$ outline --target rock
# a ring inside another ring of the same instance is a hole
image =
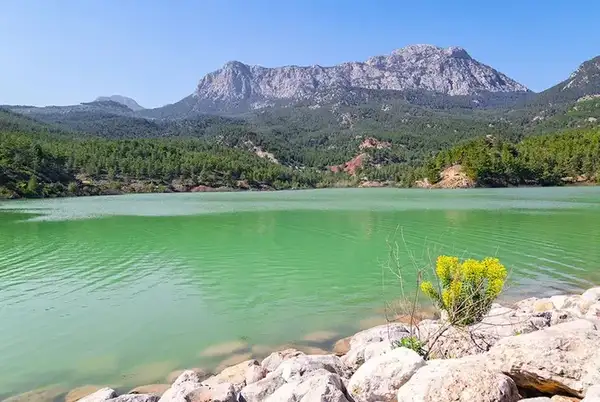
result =
[[[507,376],[497,371],[486,369],[483,365],[482,361],[470,357],[462,359],[434,360],[428,362],[426,366],[419,369],[399,390],[397,394],[397,402],[517,402],[520,398],[515,382]]]
[[[399,388],[410,379],[411,376],[421,367],[425,365],[424,360],[414,351],[401,347],[393,350],[388,353],[372,358],[361,366],[352,376],[348,384],[348,391],[356,402],[393,401]]]
[[[185,398],[198,388],[202,387],[201,382],[201,376],[193,370],[186,370],[175,380],[171,386],[160,398],[159,402],[187,402]]]
[[[276,349],[272,346],[266,345],[257,344],[259,345],[252,345],[251,348],[251,353],[255,356],[260,356],[263,358],[267,356],[275,350]]]
[[[553,302],[548,298],[543,298],[545,299],[540,299],[534,302],[533,307],[533,312],[541,312],[550,311],[554,309],[555,308]]]
[[[533,398],[528,398],[522,399],[518,402],[551,402],[551,399],[547,397],[535,397]]]
[[[586,290],[581,296],[581,299],[594,303],[600,301],[600,287],[597,287]]]
[[[586,320],[587,319],[594,320],[600,320],[600,302],[596,302],[589,307],[585,315]]]
[[[192,371],[196,373],[199,380],[200,381],[204,380],[204,379],[209,377],[210,375],[208,372],[201,368],[189,368],[191,369],[181,370],[177,370],[173,371],[166,377],[167,383],[172,384],[180,375],[186,371]]]
[[[552,402],[579,402],[582,400],[581,399],[573,397],[559,395],[555,395],[549,400]]]
[[[233,385],[229,383],[221,383],[210,386],[203,386],[191,392],[186,398],[185,402],[236,402],[236,393]]]
[[[103,388],[79,400],[78,402],[102,402],[110,400],[117,397],[117,394],[115,390],[110,388]]]
[[[582,402],[600,402],[600,384],[589,387]]]
[[[85,386],[79,387],[72,390],[67,393],[64,399],[65,402],[75,402],[102,389],[104,387],[92,385],[87,385]]]
[[[328,371],[319,369],[297,378],[293,381],[285,384],[277,389],[274,393],[266,398],[264,402],[348,402],[344,392],[343,384],[339,376]]]
[[[35,390],[34,390],[7,398],[2,402],[52,402],[58,397],[62,394],[64,394],[66,390],[61,387],[47,387]]]
[[[322,343],[335,339],[338,335],[336,332],[330,331],[315,331],[317,332],[310,333],[303,337],[303,341],[311,342]]]
[[[131,394],[151,394],[160,396],[170,388],[170,384],[150,384],[136,387],[128,392]]]
[[[342,356],[346,354],[350,349],[350,341],[352,337],[347,337],[342,339],[341,339],[336,342],[333,347],[333,353],[338,356]]]
[[[247,383],[248,378],[255,382],[263,378],[266,374],[266,370],[260,366],[259,362],[252,359],[227,368],[218,374],[207,379],[202,382],[202,385],[213,387],[219,384],[225,383],[232,384],[237,394]]]
[[[216,372],[220,372],[228,368],[245,362],[252,359],[252,353],[244,353],[242,354],[236,354],[229,357],[222,361],[216,368]]]
[[[249,346],[246,342],[240,341],[232,341],[224,343],[211,346],[203,350],[200,354],[201,357],[214,357],[225,356],[234,354],[239,353],[249,348]]]
[[[283,361],[302,355],[305,353],[291,348],[280,351],[272,353],[261,362],[261,366],[270,372],[275,371]]]
[[[312,346],[302,345],[298,345],[297,348],[304,353],[308,355],[325,355],[330,354],[330,352],[321,348],[316,347]]]
[[[273,372],[273,375],[281,375],[286,382],[290,382],[296,377],[302,376],[312,371],[316,371],[322,369],[335,374],[341,377],[350,377],[350,370],[344,365],[340,358],[334,355],[301,355],[287,360],[286,360],[280,364],[276,371]]]
[[[500,370],[510,376],[520,388],[544,394],[556,394],[582,397],[587,389],[594,384],[600,383],[600,332],[594,324],[587,320],[580,319],[527,334],[502,339],[491,348],[487,355],[489,366]]]
[[[393,348],[391,342],[387,341],[380,342],[375,342],[371,343],[351,349],[347,354],[341,357],[343,363],[354,372],[364,363],[374,357],[390,352]]]
[[[267,377],[254,383],[248,385],[242,389],[240,394],[242,398],[239,398],[246,402],[261,402],[274,393],[279,387],[283,386],[286,382],[281,375],[277,374],[273,374],[267,375]]]
[[[410,335],[409,330],[406,325],[395,323],[390,323],[381,325],[359,332],[350,338],[350,349],[365,345],[368,343],[386,341],[394,342]]]
[[[125,394],[127,395],[122,395],[112,399],[109,399],[108,402],[157,402],[161,398],[157,395],[149,394]]]

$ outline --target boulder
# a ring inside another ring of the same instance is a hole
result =
[[[86,385],[73,389],[67,393],[64,399],[65,402],[75,402],[102,389],[104,387],[92,385]]]
[[[246,384],[247,379],[251,379],[253,383],[265,377],[266,370],[262,368],[257,360],[248,360],[233,366],[229,367],[225,369],[220,373],[207,379],[202,382],[202,385],[213,387],[219,384],[224,383],[232,384],[237,394]]]
[[[230,367],[235,366],[241,363],[243,363],[249,360],[252,360],[252,353],[242,353],[240,354],[235,354],[226,358],[222,361],[220,363],[216,368],[216,372],[218,373]]]
[[[600,302],[597,302],[589,306],[588,310],[586,311],[585,318],[591,320],[599,320],[600,322]]]
[[[110,388],[102,388],[91,394],[79,400],[78,402],[102,402],[110,400],[117,397],[117,394],[115,390]]]
[[[550,401],[553,402],[579,402],[582,400],[581,399],[573,397],[566,396],[560,395],[555,395],[550,398]]]
[[[159,402],[187,402],[186,398],[194,391],[202,386],[201,383],[201,376],[197,373],[191,370],[186,370],[178,377],[167,391],[160,398]]]
[[[129,392],[129,394],[151,394],[160,396],[170,388],[170,384],[150,384],[136,387]]]
[[[243,341],[239,340],[237,341],[232,341],[210,346],[205,349],[200,353],[200,357],[215,357],[231,355],[239,353],[244,351],[248,349],[249,345]]]
[[[593,304],[594,303],[600,301],[600,287],[596,287],[587,290],[581,295],[581,299],[582,299],[589,302]]]
[[[421,367],[425,365],[424,360],[415,352],[409,349],[400,347],[382,355],[372,358],[361,366],[352,376],[348,384],[348,392],[356,402],[382,402],[393,401],[399,388],[410,379],[413,374]]]
[[[353,372],[354,372],[364,363],[374,357],[390,352],[393,348],[392,342],[385,340],[387,341],[376,342],[365,344],[352,349],[345,355],[341,357],[342,362]]]
[[[350,371],[338,357],[334,355],[301,355],[294,358],[286,360],[281,363],[273,375],[281,375],[286,382],[290,382],[296,377],[302,376],[310,372],[322,369],[346,378],[350,376]]]
[[[296,378],[292,381],[281,386],[272,394],[263,400],[266,402],[348,402],[341,379],[338,375],[322,369],[318,369]]]
[[[359,332],[351,337],[350,342],[350,349],[359,347],[369,343],[385,341],[394,342],[410,335],[408,327],[406,325],[397,323],[389,323],[381,325]]]
[[[172,384],[180,375],[186,371],[191,371],[195,372],[200,380],[201,381],[211,376],[210,375],[206,370],[205,370],[201,368],[189,368],[191,369],[183,370],[177,370],[170,372],[166,378],[167,382],[167,383]]]
[[[220,383],[212,386],[202,386],[191,392],[186,398],[185,402],[236,402],[236,393],[233,385],[229,383]]]
[[[125,394],[127,395],[122,395],[112,399],[110,399],[106,402],[157,402],[161,398],[157,395],[149,394]]]
[[[522,399],[518,402],[551,402],[551,399],[547,397],[535,397],[533,398],[528,398]]]
[[[279,387],[283,386],[286,382],[280,374],[281,373],[272,373],[263,379],[248,385],[241,390],[240,395],[240,400],[246,402],[260,402],[265,400],[269,396],[273,394]]]
[[[600,384],[589,387],[582,402],[600,402]]]
[[[600,383],[600,332],[594,323],[581,319],[550,327],[539,331],[523,335],[509,337],[502,339],[491,348],[487,355],[489,367],[498,369],[511,377],[521,389],[548,395],[560,394],[570,396],[583,397],[587,389],[594,384]]]
[[[520,398],[516,385],[512,379],[498,371],[486,369],[481,359],[471,357],[467,358],[429,361],[426,366],[419,369],[399,390],[397,394],[397,402],[517,402]]]
[[[283,361],[302,355],[304,355],[304,353],[295,349],[290,348],[281,351],[273,352],[261,362],[261,366],[265,369],[270,372],[275,371]]]
[[[338,356],[342,356],[346,354],[350,349],[350,341],[352,337],[347,337],[342,339],[341,339],[336,342],[333,347],[333,353]]]
[[[303,337],[302,340],[308,342],[323,343],[325,342],[334,340],[338,335],[338,333],[331,331],[315,331],[317,332],[310,333]]]

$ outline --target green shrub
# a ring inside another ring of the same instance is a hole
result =
[[[422,356],[426,356],[426,352],[424,349],[424,344],[415,336],[411,336],[400,339],[402,340],[392,342],[394,348],[403,347],[410,349]]]
[[[449,322],[454,325],[464,326],[479,322],[490,309],[493,302],[502,291],[508,273],[498,259],[489,257],[480,261],[469,258],[461,263],[457,257],[439,256],[436,263],[436,273],[440,288],[435,288],[432,282],[427,281],[420,283],[421,290],[430,297],[436,306],[447,313]]]

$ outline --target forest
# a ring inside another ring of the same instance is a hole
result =
[[[0,110],[0,198],[44,197],[142,192],[189,191],[196,188],[277,190],[359,185],[362,181],[377,181],[400,187],[409,187],[426,176],[433,182],[438,181],[441,169],[459,163],[478,186],[555,185],[580,181],[590,182],[598,179],[600,155],[598,120],[600,116],[600,100],[593,99],[568,105],[549,107],[535,107],[513,111],[463,111],[451,113],[404,104],[392,104],[388,110],[374,104],[363,104],[331,112],[298,108],[265,111],[244,119],[208,116],[173,121],[155,120],[82,112],[32,118],[6,110]],[[353,175],[331,172],[329,167],[347,162],[360,153],[367,154],[366,162]],[[359,145],[367,137],[389,142],[389,148],[360,150]],[[267,151],[277,159],[278,164],[256,155],[256,150]]]

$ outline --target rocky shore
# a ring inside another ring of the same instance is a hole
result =
[[[377,326],[338,341],[330,354],[308,354],[292,348],[272,353],[261,361],[251,359],[226,368],[213,376],[197,368],[171,374],[168,384],[153,384],[139,387],[121,395],[111,388],[82,388],[55,397],[53,401],[80,402],[305,402],[456,402],[571,401],[600,402],[600,286],[578,295],[563,295],[540,299],[530,298],[509,306],[495,304],[481,322],[465,328],[452,327],[443,319],[427,319],[411,325],[396,322]],[[419,349],[402,347],[404,338],[419,339]],[[5,400],[9,402],[42,400],[25,394]]]

